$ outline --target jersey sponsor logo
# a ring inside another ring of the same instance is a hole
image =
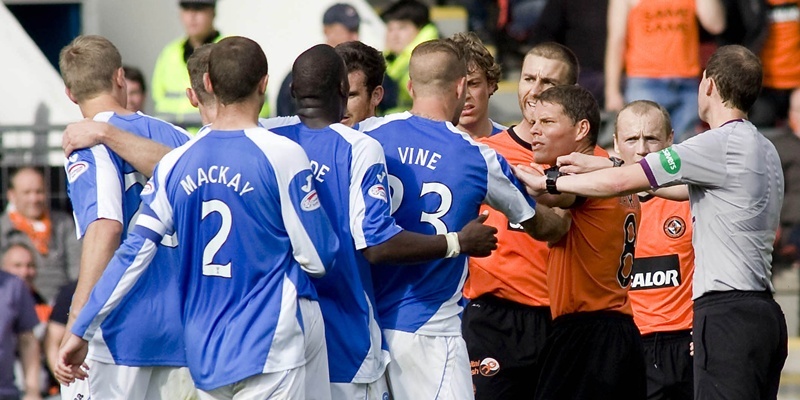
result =
[[[67,171],[68,182],[75,182],[78,177],[87,171],[89,167],[88,163],[84,161],[80,161],[70,165]]]
[[[798,8],[797,4],[781,4],[783,5],[775,6],[771,7],[768,13],[768,17],[769,21],[773,24],[791,22],[795,22],[800,21],[800,8]]]
[[[153,193],[155,189],[154,190],[154,185],[150,182],[148,181],[144,186],[144,187],[140,195],[147,195]]]
[[[677,238],[682,237],[686,230],[686,223],[680,216],[674,216],[667,219],[664,224],[663,228],[666,235],[671,238]]]
[[[369,196],[382,201],[387,202],[388,200],[386,190],[382,184],[376,184],[371,187],[368,191]]]
[[[672,175],[678,173],[681,167],[681,160],[677,153],[670,147],[665,149],[664,149],[659,152],[661,164],[666,172]]]
[[[318,209],[320,206],[320,201],[316,190],[315,189],[302,198],[300,206],[303,211],[312,211]]]
[[[73,152],[68,158],[69,162],[75,163],[79,158],[79,154],[77,152]]]
[[[671,255],[653,257],[635,258],[633,268],[633,278],[631,284],[630,290],[643,290],[670,287],[677,287],[681,285],[681,281],[679,257],[676,253]]]
[[[483,376],[490,377],[495,375],[499,372],[500,366],[499,362],[493,358],[487,357],[480,362],[479,369],[479,373]]]

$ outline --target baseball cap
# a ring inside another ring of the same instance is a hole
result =
[[[179,0],[179,5],[182,7],[187,7],[189,8],[194,7],[194,8],[207,6],[214,7],[216,4],[216,0]]]
[[[350,31],[355,32],[359,30],[360,18],[355,8],[351,5],[343,3],[336,3],[325,11],[323,18],[323,25],[329,25],[339,23],[345,26]]]

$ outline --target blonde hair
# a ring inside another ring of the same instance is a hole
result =
[[[114,75],[122,66],[121,56],[116,47],[106,38],[96,35],[83,35],[77,37],[68,45],[61,50],[59,60],[62,79],[74,98],[79,102],[94,97],[99,94],[111,90]]]

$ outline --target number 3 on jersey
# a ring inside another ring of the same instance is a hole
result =
[[[624,243],[623,250],[620,256],[620,264],[617,273],[617,280],[621,287],[627,287],[631,282],[632,270],[635,253],[635,246],[637,231],[635,216],[634,214],[628,214],[623,225],[624,233]]]
[[[232,215],[229,207],[223,202],[219,200],[211,200],[209,201],[204,201],[202,205],[202,219],[204,220],[212,213],[219,213],[221,220],[221,225],[219,229],[212,239],[206,245],[203,252],[203,260],[202,273],[206,276],[214,276],[218,277],[231,278],[231,262],[224,265],[213,263],[213,259],[227,239],[230,233],[232,224]]]
[[[446,224],[440,219],[447,214],[452,206],[453,199],[451,190],[444,184],[436,182],[423,182],[419,197],[421,198],[426,195],[432,193],[437,194],[440,198],[440,202],[436,210],[430,213],[423,211],[420,217],[420,221],[427,223],[433,226],[437,234],[446,234],[448,231]],[[404,187],[402,181],[394,175],[389,175],[389,183],[391,194],[391,213],[393,214],[401,205],[404,193]]]

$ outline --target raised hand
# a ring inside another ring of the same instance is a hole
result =
[[[546,188],[546,179],[540,171],[530,166],[520,165],[511,167],[515,175],[526,187],[528,194],[534,197],[540,196],[547,193]]]
[[[91,119],[84,119],[84,120],[67,125],[62,137],[62,148],[67,156],[77,150],[91,147],[101,143],[100,137],[110,128],[109,124],[102,122],[95,121]]]
[[[484,223],[488,217],[489,211],[484,211],[475,219],[469,222],[458,234],[459,242],[461,249],[461,253],[474,257],[486,257],[490,255],[492,251],[497,248],[497,239],[496,237],[497,229]]]

